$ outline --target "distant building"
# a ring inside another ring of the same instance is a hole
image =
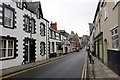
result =
[[[69,33],[68,33],[64,30],[57,30],[64,36],[63,41],[63,54],[66,54],[70,52],[70,43],[68,39],[69,35]]]
[[[72,31],[71,30],[71,34],[70,34],[68,39],[70,42],[70,52],[73,52],[80,49],[80,41],[79,36]]]
[[[88,46],[89,38],[89,36],[88,35],[84,35],[81,37],[81,41],[82,47]]]
[[[51,23],[51,26],[49,28],[49,56],[52,57],[60,56],[60,55],[68,53],[68,47],[67,49],[68,44],[67,46],[68,43],[67,40],[67,35],[66,37],[63,33],[62,34],[60,30],[57,30],[57,23]],[[65,34],[67,34],[66,32]],[[66,43],[66,42],[67,42],[67,43]]]
[[[95,55],[95,32],[94,27],[95,27],[93,23],[89,23],[90,35],[89,43],[90,49],[91,52],[92,50],[94,57]]]

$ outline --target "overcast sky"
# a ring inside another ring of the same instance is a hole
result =
[[[80,36],[85,35],[89,35],[89,27],[88,23],[94,22],[93,21],[94,17],[98,2],[98,0],[40,0],[42,7],[42,9],[44,17],[45,18],[51,23],[51,21],[53,22],[57,22],[58,28],[58,30],[66,30],[69,34],[72,30],[73,31],[79,35]],[[33,1],[37,1],[39,0],[35,0]]]

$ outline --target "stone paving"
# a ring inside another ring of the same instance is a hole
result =
[[[89,58],[88,61],[88,69],[89,71],[88,72],[89,80],[95,80],[99,79],[106,80],[120,80],[120,76],[119,76],[114,72],[102,63],[95,57],[92,57],[94,61],[94,64],[90,64],[89,62]]]

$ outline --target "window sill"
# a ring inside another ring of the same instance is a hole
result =
[[[5,28],[14,29],[14,27],[5,26],[4,24],[4,26]]]
[[[114,49],[114,48],[111,50],[120,51],[119,49]]]
[[[0,61],[8,60],[13,59],[15,59],[15,57],[9,57],[11,58],[6,58],[0,59]]]
[[[36,34],[36,32],[32,33],[30,34]]]
[[[45,37],[45,35],[40,35],[43,37]]]
[[[16,7],[20,9],[23,10],[23,7],[18,7],[18,6]]]

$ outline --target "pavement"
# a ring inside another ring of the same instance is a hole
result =
[[[109,79],[107,80],[120,80],[120,76],[118,75],[109,68],[106,66],[95,57],[93,55],[92,57],[94,61],[94,64],[90,64],[89,59],[88,60],[88,80],[95,80],[100,79],[105,80]]]

